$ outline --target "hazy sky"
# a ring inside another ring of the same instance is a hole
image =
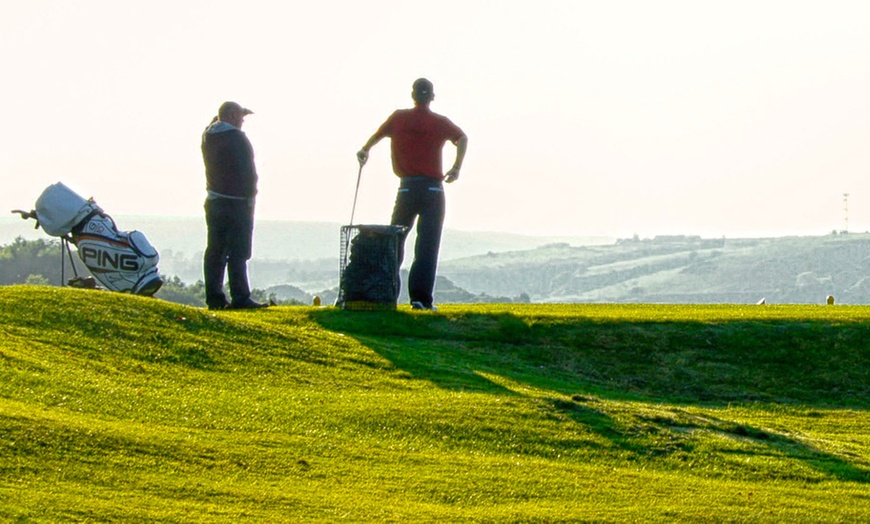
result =
[[[447,228],[575,235],[694,234],[729,237],[780,234],[822,234],[845,227],[844,193],[849,193],[849,229],[870,230],[870,1],[809,1],[481,1],[209,1],[26,0],[0,6],[0,48],[3,58],[4,125],[0,130],[1,210],[32,206],[45,186],[60,180],[115,215],[201,215],[205,189],[199,135],[223,100],[235,100],[256,111],[243,126],[254,146],[260,179],[258,219],[348,222],[357,174],[355,152],[394,109],[411,106],[410,87],[416,77],[427,76],[436,86],[432,109],[449,117],[469,134],[469,150],[460,181],[448,187]],[[375,147],[363,174],[355,223],[387,223],[396,189],[386,141]],[[454,147],[446,145],[446,165],[452,162]]]

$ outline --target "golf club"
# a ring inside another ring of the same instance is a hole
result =
[[[356,186],[353,203],[351,216],[350,220],[349,225],[353,225],[353,222],[355,213],[355,209],[357,201],[359,187],[360,187],[361,176],[363,165],[362,161],[360,164]]]

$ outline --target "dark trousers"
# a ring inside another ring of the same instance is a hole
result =
[[[391,225],[402,225],[410,229],[417,220],[416,231],[417,235],[413,262],[408,276],[408,289],[411,303],[417,301],[428,307],[432,305],[438,257],[445,211],[445,195],[440,181],[429,177],[403,177],[398,191],[391,221]],[[399,241],[399,266],[404,258],[404,247],[407,232]]]
[[[250,293],[247,271],[247,260],[251,259],[254,218],[254,201],[219,198],[206,200],[205,205],[206,222],[208,231],[207,246],[204,255],[204,280],[207,306],[219,307],[228,303],[223,290],[224,278],[226,270],[233,304],[248,300]]]

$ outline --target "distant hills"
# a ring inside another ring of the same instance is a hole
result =
[[[447,230],[444,234],[436,297],[440,302],[519,301],[546,302],[683,303],[823,303],[830,294],[838,304],[870,304],[870,234],[843,233],[820,236],[743,239],[707,239],[691,236],[662,236],[651,239],[612,239],[597,237],[542,237],[505,233]],[[341,225],[328,223],[257,221],[255,237],[255,253],[250,268],[252,284],[301,301],[316,293],[328,300],[338,284],[339,233]],[[161,252],[160,272],[192,284],[201,278],[201,259],[205,241],[205,224],[198,218],[118,217],[118,226],[125,230],[141,229]],[[30,239],[46,236],[42,231],[33,231],[33,222],[0,217],[0,243],[9,243],[18,235]]]
[[[819,237],[792,237],[757,239],[702,239],[698,237],[669,236],[646,240],[623,240],[611,245],[577,246],[561,243],[524,251],[491,254],[444,262],[440,272],[457,285],[473,293],[483,292],[510,296],[525,293],[535,302],[756,303],[763,300],[767,303],[825,303],[827,295],[832,295],[836,303],[870,303],[870,234],[833,234]]]
[[[309,293],[320,293],[324,290],[337,286],[339,265],[340,233],[341,224],[335,223],[257,220],[255,228],[254,256],[250,266],[252,283],[258,288],[292,285]],[[160,253],[160,272],[170,276],[177,276],[186,282],[192,283],[202,278],[201,259],[205,247],[206,233],[204,219],[197,217],[160,217],[118,216],[114,219],[121,230],[141,230]],[[497,232],[471,232],[456,230],[446,230],[443,236],[441,260],[457,259],[481,254],[531,249],[554,242],[567,242],[573,245],[602,244],[613,243],[615,239],[600,237],[581,237],[534,236]],[[26,239],[49,238],[42,230],[34,230],[34,220],[23,221],[16,215],[0,216],[0,244],[7,244],[20,236]],[[287,298],[300,298],[300,292],[287,288]],[[415,242],[413,231],[407,242]]]
[[[339,253],[341,223],[257,220],[255,227],[254,248],[254,259],[275,261],[297,261],[301,260],[338,259]],[[554,242],[565,242],[573,245],[612,244],[616,239],[607,237],[569,236],[536,236],[497,232],[471,232],[451,229],[444,232],[442,246],[442,260],[446,260],[496,252],[530,249]],[[121,216],[114,217],[119,228],[123,230],[141,230],[160,252],[162,257],[171,252],[200,260],[205,247],[206,233],[204,219],[199,217],[158,217]],[[15,215],[4,216],[0,214],[0,244],[7,244],[19,236],[29,239],[48,237],[41,230],[34,230],[34,220],[23,221]]]

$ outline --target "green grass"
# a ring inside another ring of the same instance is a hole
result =
[[[447,305],[439,312],[346,312],[330,308],[280,307],[258,312],[211,312],[150,299],[83,290],[17,286],[0,288],[0,522],[95,521],[172,522],[425,521],[866,521],[870,516],[870,308],[849,306]]]

